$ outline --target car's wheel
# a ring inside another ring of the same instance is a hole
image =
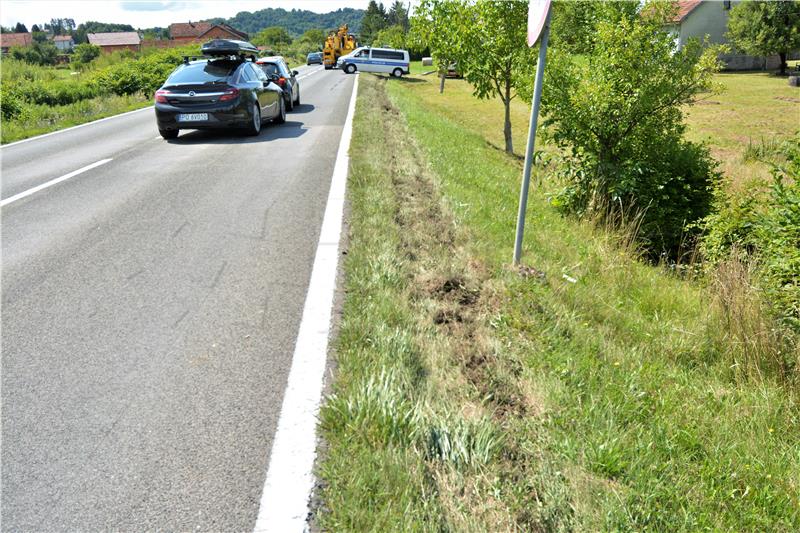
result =
[[[261,130],[261,116],[260,109],[258,103],[254,103],[253,106],[252,116],[252,120],[246,129],[247,134],[250,135],[255,136],[259,134]]]
[[[162,138],[168,140],[174,139],[178,137],[179,131],[177,130],[165,130],[159,129],[159,132]]]
[[[287,98],[284,99],[286,104],[286,107],[288,111],[292,111],[294,106],[292,97],[290,92]]]
[[[286,120],[286,106],[285,101],[282,97],[279,101],[279,111],[278,115],[274,118],[274,122],[278,124],[283,124]]]
[[[355,73],[357,69],[355,65],[351,63],[349,63],[344,67],[344,71],[348,74],[352,74]]]
[[[299,106],[300,104],[300,89],[298,85],[297,92],[297,97],[293,104],[293,108],[295,106]]]
[[[403,74],[403,70],[400,68],[396,68],[392,71],[392,75],[395,77],[400,78]]]

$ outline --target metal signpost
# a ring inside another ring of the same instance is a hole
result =
[[[534,46],[541,34],[540,50],[538,59],[528,138],[525,157],[523,176],[518,214],[513,264],[519,264],[521,257],[527,202],[533,158],[533,154],[541,96],[550,26],[550,0],[531,0],[529,5],[528,28],[528,46]]]

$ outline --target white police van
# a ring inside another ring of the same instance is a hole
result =
[[[410,74],[410,60],[408,51],[385,48],[381,48],[359,47],[349,54],[342,56],[338,59],[337,66],[350,75],[358,70],[368,72],[389,73],[396,77],[400,77],[404,74]]]

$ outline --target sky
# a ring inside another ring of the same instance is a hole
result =
[[[33,24],[49,23],[50,18],[73,18],[77,24],[90,20],[103,22],[129,24],[136,28],[165,27],[174,22],[196,21],[214,17],[231,17],[242,11],[255,11],[266,8],[303,9],[320,13],[324,13],[347,7],[362,9],[367,8],[368,0],[271,0],[169,1],[164,1],[62,0],[0,0],[0,24],[10,27],[20,21],[30,30]]]

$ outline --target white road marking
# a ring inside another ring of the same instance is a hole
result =
[[[64,175],[44,183],[32,188],[0,201],[0,207],[3,207],[16,201],[59,183],[65,181],[78,175],[112,161],[110,158],[101,160]]]
[[[306,78],[323,70],[323,68],[321,67],[314,70],[309,73],[302,76],[298,76],[297,78],[298,80],[301,79]]]
[[[153,105],[147,107],[119,114],[88,122],[71,127],[43,134],[0,146],[0,148],[5,148],[32,141],[73,130],[87,126],[114,119],[153,108]]]
[[[316,424],[321,398],[339,256],[339,247],[349,163],[349,150],[358,85],[356,76],[338,151],[325,212],[291,367],[274,441],[254,533],[298,533],[304,531],[308,509],[308,503],[314,481],[312,471],[316,453]]]

